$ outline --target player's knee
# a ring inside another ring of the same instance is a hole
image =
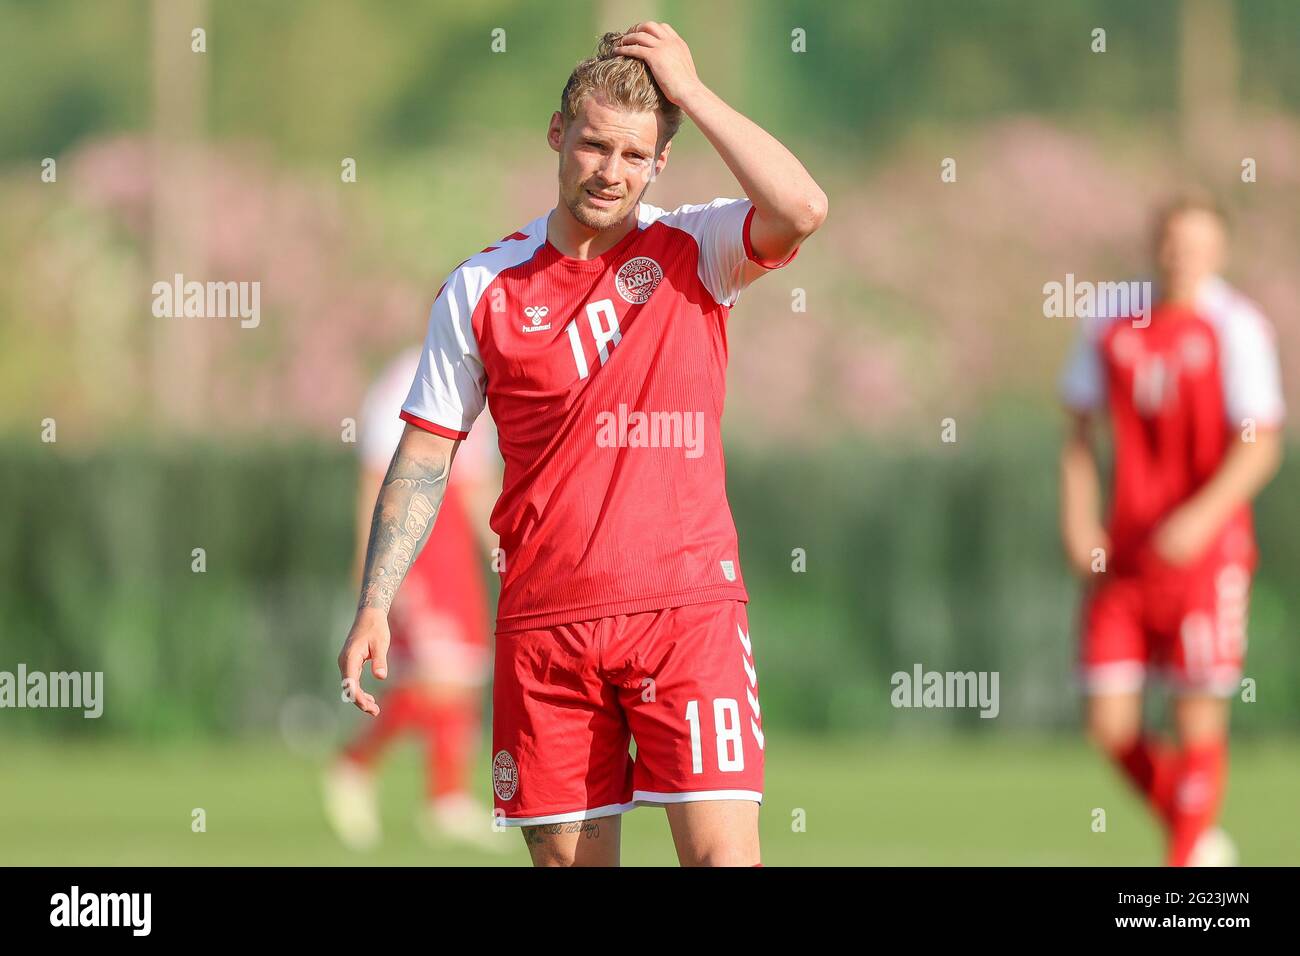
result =
[[[679,861],[683,867],[753,867],[761,861],[757,839],[722,839],[715,842],[707,841],[688,848],[679,848]]]
[[[573,847],[567,846],[559,841],[549,840],[540,837],[525,830],[523,835],[534,867],[573,867],[576,863],[576,855]]]
[[[539,868],[564,867],[573,867],[577,865],[575,858],[573,854],[553,849],[546,849],[530,848],[533,866]]]
[[[1140,724],[1125,720],[1117,720],[1107,715],[1095,715],[1090,715],[1087,725],[1087,735],[1092,745],[1105,754],[1113,756],[1124,753],[1133,747],[1141,733]]]
[[[524,837],[534,867],[575,867],[609,865],[608,862],[591,853],[580,853],[580,847],[568,841],[556,839],[549,835],[525,832]]]
[[[683,861],[683,866],[696,867],[753,867],[759,863],[759,853],[738,848],[720,847],[695,854],[692,859]]]
[[[535,851],[531,854],[534,868],[575,868],[598,867],[604,868],[615,867],[619,865],[617,859],[600,856],[582,856],[562,851],[552,851],[539,853]]]
[[[1211,698],[1181,699],[1175,706],[1175,725],[1180,742],[1185,746],[1204,746],[1222,743],[1227,740],[1228,724],[1228,706],[1224,701]]]

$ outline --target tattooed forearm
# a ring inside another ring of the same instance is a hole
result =
[[[428,536],[443,500],[450,462],[444,453],[410,454],[402,444],[395,455],[379,493],[373,515],[358,608],[376,608],[387,613],[401,583]]]
[[[522,828],[525,843],[530,846],[539,845],[544,842],[546,836],[568,833],[578,833],[590,840],[600,836],[600,829],[598,820],[587,820],[562,823],[528,826]]]

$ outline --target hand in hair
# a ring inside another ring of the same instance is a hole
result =
[[[615,46],[613,52],[642,60],[650,69],[657,84],[668,99],[679,106],[695,92],[702,87],[688,45],[668,24],[648,21],[636,25],[626,32]]]

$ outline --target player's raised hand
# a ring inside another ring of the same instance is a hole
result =
[[[637,24],[625,33],[614,49],[615,53],[641,59],[647,64],[664,95],[676,105],[682,106],[685,99],[701,85],[688,45],[668,24],[650,21]]]
[[[375,698],[361,687],[360,679],[365,661],[371,661],[371,670],[375,677],[382,680],[387,678],[386,655],[390,640],[390,633],[386,614],[377,609],[362,608],[358,613],[340,654],[338,660],[345,700],[350,700],[361,710],[373,716],[378,716],[380,709]]]

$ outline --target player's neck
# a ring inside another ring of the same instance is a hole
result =
[[[1204,285],[1208,280],[1209,276],[1203,276],[1198,278],[1176,282],[1164,278],[1159,284],[1159,302],[1163,305],[1186,308],[1191,308],[1195,306],[1200,296]]]
[[[617,226],[603,230],[594,230],[577,221],[566,207],[560,202],[548,216],[546,231],[547,240],[563,255],[569,258],[580,260],[594,259],[616,245],[638,226],[637,207]]]

